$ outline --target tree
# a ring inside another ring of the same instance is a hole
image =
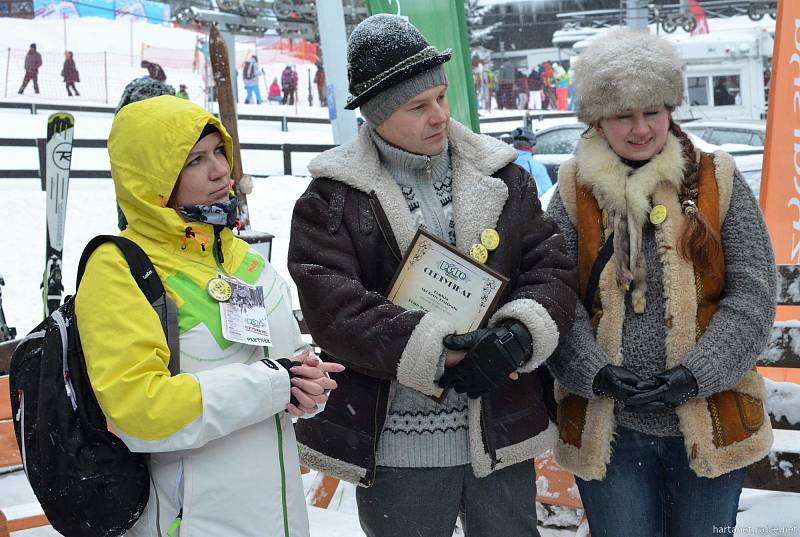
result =
[[[469,36],[470,47],[486,46],[484,45],[493,38],[492,34],[502,25],[501,20],[488,25],[484,21],[485,14],[490,5],[481,5],[481,0],[466,0],[465,4],[467,28]]]

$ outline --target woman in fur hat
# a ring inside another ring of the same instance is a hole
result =
[[[555,452],[558,463],[575,473],[592,534],[618,537],[656,535],[691,537],[713,535],[713,527],[733,527],[746,467],[767,454],[772,441],[770,422],[764,410],[765,387],[754,366],[767,341],[775,311],[776,270],[767,230],[756,201],[730,156],[720,150],[711,155],[697,150],[670,114],[682,102],[684,90],[680,59],[670,43],[647,33],[619,30],[593,42],[579,58],[574,73],[579,118],[589,125],[572,159],[559,169],[558,189],[548,210],[563,232],[579,269],[583,306],[579,306],[574,327],[549,362],[557,381],[559,439]]]

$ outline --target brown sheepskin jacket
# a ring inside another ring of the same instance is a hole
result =
[[[449,324],[421,311],[410,311],[389,302],[384,295],[416,230],[399,186],[380,164],[371,129],[366,125],[355,142],[329,150],[315,158],[309,168],[315,178],[295,205],[288,258],[289,270],[297,285],[300,303],[312,337],[328,358],[346,365],[347,371],[334,377],[340,386],[332,394],[323,413],[297,423],[296,433],[303,463],[330,475],[369,487],[374,479],[376,450],[395,382],[432,396],[440,393],[435,378],[444,336],[455,331]],[[484,229],[495,228],[501,237],[499,247],[489,255],[487,265],[511,280],[490,321],[490,326],[510,317],[524,323],[533,337],[533,356],[522,366],[520,379],[477,399],[469,399],[470,459],[475,475],[481,478],[500,468],[532,458],[552,447],[556,436],[543,400],[553,383],[543,364],[572,325],[577,299],[577,274],[556,225],[542,212],[532,177],[512,163],[517,155],[511,147],[488,136],[477,135],[451,119],[449,139],[453,182],[453,201],[457,248],[465,254]]]

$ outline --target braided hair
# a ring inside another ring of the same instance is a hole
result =
[[[685,132],[670,118],[670,131],[680,142],[685,166],[685,170],[679,194],[679,200],[686,219],[686,226],[678,242],[678,253],[685,260],[693,264],[696,270],[715,278],[722,278],[722,274],[716,269],[718,261],[723,254],[720,235],[709,224],[705,216],[698,210],[697,201],[699,193],[699,183],[700,169],[696,158],[695,147]]]

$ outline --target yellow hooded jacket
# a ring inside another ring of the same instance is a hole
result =
[[[181,537],[214,535],[307,537],[309,532],[291,417],[284,410],[291,396],[288,371],[266,358],[287,358],[304,346],[292,312],[288,286],[267,262],[228,229],[184,220],[175,210],[165,207],[189,152],[207,123],[214,124],[221,133],[231,166],[232,140],[216,117],[190,102],[169,95],[129,104],[115,117],[108,144],[117,198],[129,224],[122,235],[136,242],[149,255],[169,296],[178,305],[181,374],[170,376],[167,367],[171,356],[158,316],[137,287],[122,254],[112,243],[103,244],[91,257],[76,297],[76,316],[90,379],[99,404],[121,438],[132,451],[149,452],[153,479],[148,507],[127,535],[161,535],[182,510]],[[248,283],[263,286],[273,346],[268,348],[229,342],[222,337],[219,306],[206,292],[207,282],[219,273],[235,276]]]

